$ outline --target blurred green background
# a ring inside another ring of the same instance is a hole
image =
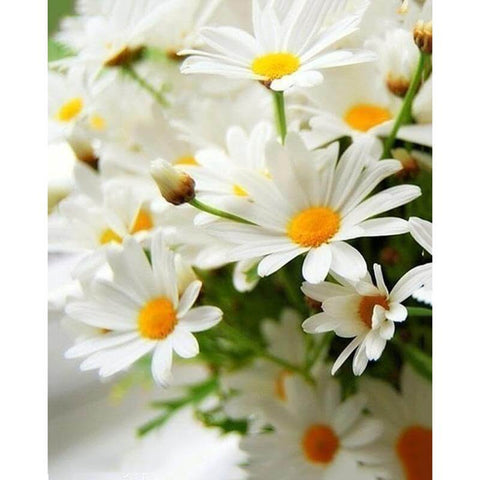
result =
[[[49,0],[48,5],[48,29],[49,35],[55,32],[58,28],[59,22],[62,17],[73,12],[74,0]]]

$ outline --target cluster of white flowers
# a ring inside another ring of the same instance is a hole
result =
[[[207,411],[200,412],[206,423],[246,433],[241,447],[250,455],[246,469],[252,479],[385,479],[426,480],[431,478],[431,385],[428,379],[431,325],[423,320],[431,315],[431,263],[423,256],[432,254],[430,221],[432,52],[431,1],[365,0],[182,0],[77,0],[76,15],[65,19],[54,41],[63,54],[49,63],[49,129],[51,141],[67,143],[76,157],[72,191],[53,208],[49,218],[50,251],[82,253],[61,299],[54,299],[77,338],[65,356],[83,359],[81,370],[98,369],[101,378],[124,372],[145,357],[157,386],[168,387],[174,355],[186,359],[197,357],[211,372],[209,383],[188,390],[196,406],[201,396],[215,396],[224,421],[215,422]],[[353,352],[353,370],[341,367]]]

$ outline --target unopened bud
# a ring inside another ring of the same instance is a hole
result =
[[[406,180],[407,179],[414,178],[420,173],[420,168],[417,161],[411,153],[405,149],[400,148],[392,150],[392,156],[401,162],[403,169],[396,174],[398,178]]]
[[[420,20],[415,25],[413,33],[414,41],[420,51],[426,54],[432,54],[433,43],[432,36],[432,21],[427,22]]]
[[[162,195],[166,201],[174,205],[179,205],[190,202],[195,196],[195,181],[187,174],[177,169],[165,160],[154,160],[151,165],[151,173]]]
[[[400,259],[401,260],[399,252],[395,248],[388,246],[387,246],[380,251],[380,259],[381,263],[386,265],[389,266],[393,266],[399,263]]]
[[[387,87],[391,93],[399,97],[403,98],[406,94],[409,88],[410,84],[410,80],[402,76],[395,76],[392,74],[387,75],[386,83]]]

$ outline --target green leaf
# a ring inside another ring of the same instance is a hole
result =
[[[432,379],[432,358],[414,345],[397,342],[396,344],[398,345],[402,352],[406,361],[421,375],[425,378],[431,381]]]
[[[432,309],[421,307],[407,307],[408,312],[409,316],[426,317],[432,317]]]

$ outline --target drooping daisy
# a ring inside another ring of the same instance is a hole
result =
[[[409,220],[410,228],[410,232],[413,238],[431,255],[433,254],[432,235],[432,223],[428,221],[415,217],[411,217]],[[430,279],[418,290],[414,292],[412,296],[417,300],[432,305],[432,278],[430,275]],[[432,266],[431,262],[429,266]]]
[[[339,356],[332,368],[332,375],[338,370],[352,353],[356,350],[353,362],[353,371],[355,375],[360,375],[364,372],[369,360],[379,360],[387,342],[394,336],[396,322],[402,322],[407,319],[408,311],[401,303],[427,282],[430,276],[430,265],[424,265],[416,267],[405,274],[397,283],[390,292],[386,287],[380,265],[374,264],[375,284],[368,274],[361,281],[353,282],[340,278],[339,283],[323,282],[316,285],[304,283],[301,290],[309,297],[322,303],[323,312],[311,316],[302,324],[305,332],[313,334],[334,331],[338,336],[346,338],[354,338],[351,342]]]
[[[286,399],[284,404],[270,404],[265,410],[265,417],[275,432],[249,436],[243,439],[240,446],[249,456],[249,463],[246,469],[251,479],[261,480],[285,479],[319,480],[374,479],[374,474],[364,474],[360,469],[357,462],[364,449],[378,439],[382,431],[382,424],[374,419],[365,417],[362,412],[366,404],[366,397],[362,395],[355,395],[342,402],[340,385],[324,372],[317,383],[318,387],[312,387],[296,376],[291,376],[285,380]]]
[[[212,50],[183,50],[180,55],[190,55],[182,65],[181,72],[188,74],[195,73],[216,74],[231,78],[244,78],[262,81],[275,91],[283,91],[295,85],[307,87],[321,83],[323,76],[320,70],[374,60],[375,56],[370,52],[363,50],[350,50],[330,48],[338,41],[356,30],[368,2],[362,2],[357,10],[342,16],[332,25],[328,24],[332,11],[338,11],[338,0],[300,0],[291,5],[287,14],[283,15],[280,6],[286,2],[268,1],[262,6],[259,0],[252,0],[253,29],[254,35],[234,27],[205,27],[200,32],[201,38]]]
[[[368,395],[368,409],[384,423],[384,432],[379,442],[384,450],[383,456],[376,455],[364,457],[364,467],[366,471],[375,472],[378,477],[390,480],[432,480],[432,387],[431,382],[419,376],[408,364],[403,369],[401,376],[401,394],[385,382],[369,378],[362,378],[359,389]]]
[[[193,281],[179,299],[173,252],[166,247],[160,232],[152,239],[151,264],[139,243],[131,236],[124,240],[122,250],[112,249],[108,251],[108,263],[113,272],[113,281],[94,280],[90,290],[83,299],[69,302],[66,308],[67,315],[79,321],[105,330],[105,334],[74,346],[65,355],[70,358],[89,356],[81,365],[82,370],[99,369],[100,376],[105,377],[112,375],[128,367],[142,356],[152,352],[152,376],[158,384],[167,385],[171,368],[173,351],[183,358],[195,357],[200,349],[193,333],[211,328],[221,320],[222,311],[215,307],[205,306],[192,308],[201,288],[201,281]]]
[[[233,418],[249,418],[254,421],[254,425],[261,427],[264,425],[264,418],[262,414],[262,406],[270,402],[286,401],[285,380],[294,373],[276,364],[262,359],[256,359],[250,366],[223,376],[221,380],[224,387],[237,393],[230,398],[226,406],[226,412]],[[305,361],[305,339],[301,329],[301,316],[292,309],[286,309],[281,313],[280,321],[266,320],[262,321],[262,333],[267,345],[267,352],[298,366],[303,365]]]
[[[240,245],[231,251],[231,260],[237,260],[264,257],[258,265],[258,274],[263,277],[274,273],[297,256],[307,253],[303,266],[303,275],[308,282],[317,283],[323,280],[330,271],[352,279],[359,279],[366,274],[366,264],[360,253],[345,241],[356,238],[400,234],[408,231],[408,222],[398,218],[371,218],[411,201],[421,194],[419,187],[408,185],[393,187],[366,198],[381,181],[402,168],[401,164],[394,160],[377,161],[372,155],[372,141],[365,137],[353,143],[337,163],[338,145],[326,150],[309,152],[297,134],[288,134],[285,147],[273,141],[267,147],[267,168],[271,179],[253,172],[238,172],[238,181],[249,194],[248,198],[231,206],[231,212],[256,224],[245,225],[224,221],[209,225],[208,229],[230,242]]]

